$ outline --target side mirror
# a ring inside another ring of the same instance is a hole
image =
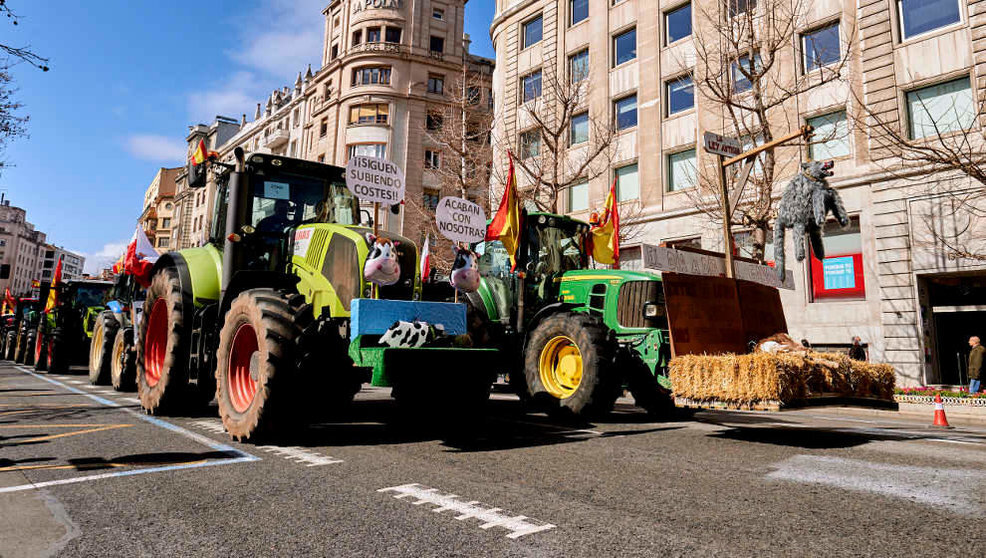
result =
[[[360,209],[360,224],[364,224],[367,226],[373,226],[373,221],[372,216],[368,209]]]

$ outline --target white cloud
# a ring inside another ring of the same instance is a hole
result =
[[[95,275],[99,273],[103,269],[112,266],[124,253],[130,241],[128,240],[106,243],[100,250],[92,253],[80,252],[76,252],[85,256],[84,272]]]
[[[207,122],[217,115],[221,115],[236,118],[245,113],[252,118],[254,112],[251,108],[258,102],[258,96],[263,94],[257,78],[252,72],[241,71],[235,73],[227,80],[216,88],[191,94],[188,99],[189,111],[196,121]]]
[[[187,147],[181,137],[176,137],[148,134],[135,134],[126,139],[126,148],[133,156],[147,161],[174,164],[180,163],[185,159]]]

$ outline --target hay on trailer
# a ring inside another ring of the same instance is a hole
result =
[[[823,397],[873,399],[892,401],[895,379],[893,368],[889,365],[855,361],[842,354],[807,352],[706,355],[685,355],[673,358],[670,364],[670,378],[676,398],[691,404],[745,408],[779,408],[800,401]]]

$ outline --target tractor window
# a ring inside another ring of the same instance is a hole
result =
[[[496,307],[501,323],[507,323],[511,317],[511,311],[515,303],[514,296],[514,281],[511,275],[511,264],[509,254],[501,242],[497,241],[482,242],[476,249],[482,254],[478,263],[480,273],[491,294],[492,301]]]
[[[575,230],[568,231],[551,226],[537,229],[537,254],[533,254],[535,263],[535,274],[540,280],[546,276],[573,270],[582,269],[584,265],[584,252],[582,246],[582,235]]]
[[[322,180],[293,176],[273,176],[253,181],[253,198],[251,224],[262,233],[281,233],[285,228],[307,223],[327,222],[349,225],[356,224],[358,203],[345,186],[341,184],[332,184]]]
[[[77,306],[85,307],[100,306],[104,304],[109,287],[109,285],[93,285],[89,286],[78,286],[75,301]]]

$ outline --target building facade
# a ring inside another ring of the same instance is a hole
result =
[[[67,281],[81,279],[84,273],[85,257],[81,255],[52,244],[45,244],[42,255],[39,261],[39,268],[36,275],[42,283],[50,283],[53,277],[54,271],[57,265],[58,261],[62,261],[62,280]]]
[[[184,169],[179,168],[160,168],[152,181],[145,191],[143,210],[138,220],[139,225],[160,254],[171,250],[172,231],[174,218],[174,202],[177,176]]]
[[[982,31],[986,16],[973,0],[902,1],[898,0],[791,0],[802,8],[793,19],[794,35],[778,52],[772,69],[778,83],[803,84],[837,63],[838,78],[791,98],[771,111],[783,133],[809,123],[816,128],[816,140],[778,149],[774,200],[804,160],[834,159],[836,175],[828,181],[839,191],[852,218],[849,228],[826,227],[826,260],[794,261],[793,239],[787,238],[788,268],[794,274],[795,290],[781,292],[791,335],[823,348],[845,350],[854,334],[862,337],[872,360],[893,363],[902,384],[961,383],[965,339],[986,334],[986,261],[980,257],[986,230],[974,217],[982,208],[982,184],[948,173],[906,176],[892,170],[896,151],[873,134],[877,121],[914,141],[929,142],[927,129],[937,124],[948,132],[984,124],[977,107],[982,101],[986,67],[975,55],[986,46]],[[618,178],[620,201],[636,208],[623,226],[635,229],[634,239],[624,246],[624,267],[640,267],[640,243],[682,243],[722,252],[721,224],[699,209],[695,194],[701,180],[714,180],[714,157],[702,151],[702,136],[707,131],[731,135],[723,110],[697,89],[705,58],[717,45],[696,43],[704,30],[751,10],[754,15],[780,0],[691,0],[498,0],[491,32],[496,52],[494,83],[498,154],[509,148],[525,157],[538,136],[525,106],[544,101],[543,75],[589,83],[583,107],[572,116],[569,158],[597,131],[588,115],[615,132],[609,168],[566,190],[560,206],[581,219],[602,205],[611,183]],[[748,90],[738,59],[728,70],[734,95],[741,96]],[[751,232],[740,224],[732,232],[742,253]],[[963,203],[956,203],[956,192],[976,192]]]
[[[0,294],[7,289],[15,296],[28,296],[33,288],[32,283],[39,278],[38,272],[43,255],[46,239],[45,233],[36,230],[33,224],[27,222],[25,209],[10,205],[10,200],[4,200],[0,205],[0,266],[10,274],[7,278],[0,279]]]

